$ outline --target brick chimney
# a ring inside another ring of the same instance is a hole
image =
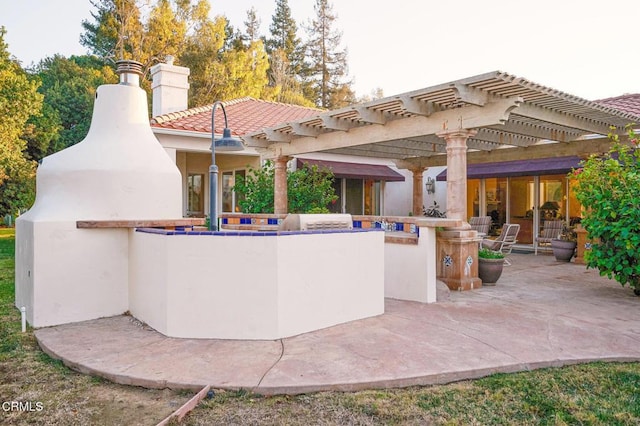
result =
[[[184,110],[188,108],[188,91],[189,87],[188,78],[190,72],[189,68],[177,66],[173,65],[174,58],[168,55],[166,63],[154,65],[150,71],[152,78],[152,116],[156,116],[173,112]]]

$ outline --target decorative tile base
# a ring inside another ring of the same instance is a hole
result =
[[[438,233],[437,238],[437,278],[442,281],[452,290],[464,291],[481,288],[482,283],[478,276],[478,266],[477,262],[478,254],[477,232],[472,230],[453,230],[447,229]]]

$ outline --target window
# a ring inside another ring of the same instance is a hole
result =
[[[344,178],[335,178],[333,187],[338,198],[336,202],[327,206],[331,213],[346,213],[354,215],[380,215],[382,210],[383,203],[382,196],[384,187],[381,181]]]
[[[246,170],[234,170],[232,171],[226,171],[222,173],[222,212],[228,213],[235,212],[242,212],[239,203],[242,199],[240,194],[236,194],[233,188],[238,177],[246,177]]]
[[[345,212],[354,215],[363,215],[363,179],[346,179],[345,204]]]
[[[204,217],[204,197],[203,190],[204,174],[189,174],[188,179],[187,216]]]

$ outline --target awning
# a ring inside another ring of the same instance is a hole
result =
[[[315,165],[320,168],[324,167],[328,168],[333,172],[334,176],[340,178],[363,179],[386,181],[405,181],[404,176],[385,165],[363,164],[359,163],[343,162],[320,160],[303,159],[297,158],[297,164],[299,168],[305,165],[311,166]]]
[[[574,168],[578,168],[580,160],[577,156],[548,158],[487,163],[471,164],[467,164],[467,178],[471,179],[524,176],[543,175],[566,174]],[[446,181],[446,169],[437,176],[437,181]]]

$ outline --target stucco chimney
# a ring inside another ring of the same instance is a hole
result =
[[[173,65],[173,56],[167,56],[167,63],[154,65],[150,71],[152,78],[152,115],[156,116],[173,112],[184,110],[188,108],[188,91],[189,87],[188,78],[190,72],[189,68]]]

